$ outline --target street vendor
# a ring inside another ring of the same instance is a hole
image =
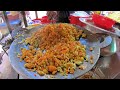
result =
[[[50,20],[56,20],[56,22],[66,23],[70,23],[69,18],[70,14],[74,13],[74,11],[47,11],[47,15]]]

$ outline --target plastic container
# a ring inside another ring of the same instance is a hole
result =
[[[41,20],[41,23],[44,24],[46,23],[50,23],[50,21],[47,16],[43,16]]]
[[[50,20],[49,21],[48,16],[43,16],[42,18],[38,18],[31,21],[35,22],[38,21],[36,22],[40,22],[40,24],[45,24],[53,22],[55,22],[55,20]]]
[[[78,11],[74,13],[69,16],[70,23],[73,24],[81,26],[82,26],[86,25],[80,21],[79,18],[83,17],[87,18],[85,17],[89,17],[89,16],[86,12],[82,11]]]
[[[106,29],[108,30],[112,28],[112,27],[115,23],[115,21],[111,19],[101,15],[95,14],[93,14],[92,17],[92,19],[95,25],[101,28]]]
[[[82,27],[86,25],[80,21],[79,18],[82,18],[80,16],[76,16],[70,15],[69,19],[71,24],[73,24],[78,25]]]

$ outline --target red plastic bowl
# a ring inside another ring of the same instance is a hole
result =
[[[80,26],[84,26],[86,25],[79,20],[80,16],[76,16],[70,15],[69,18],[71,24],[75,24]]]
[[[43,16],[42,19],[48,19],[48,16]]]
[[[35,21],[39,21],[43,24],[50,23],[51,22],[48,18],[47,16],[43,16],[42,18],[38,18],[33,20],[35,23]]]
[[[115,23],[115,21],[111,19],[101,15],[95,14],[93,14],[92,17],[92,19],[95,25],[104,29],[108,29],[107,30],[112,28],[112,27]]]
[[[33,22],[37,21],[41,21],[39,22],[43,24],[51,23],[53,22],[53,23],[57,22],[54,20],[50,20],[49,21],[48,16],[44,16],[41,18],[39,18],[32,20]]]

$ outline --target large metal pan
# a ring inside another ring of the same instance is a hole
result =
[[[109,36],[107,36],[101,44],[100,39],[98,39],[88,31],[86,30],[83,31],[89,36],[86,39],[82,38],[80,40],[81,43],[85,45],[86,45],[87,48],[86,51],[88,59],[89,61],[89,57],[92,55],[94,57],[93,62],[95,63],[91,64],[90,62],[84,62],[83,64],[87,66],[88,67],[84,70],[81,70],[77,68],[74,74],[68,74],[68,76],[63,76],[59,73],[55,75],[54,76],[55,79],[71,79],[76,78],[84,74],[90,70],[91,70],[98,60],[100,55],[100,48],[108,46],[111,42],[108,42],[107,44],[106,40],[107,40],[111,41],[111,37]],[[20,62],[20,60],[17,56],[17,53],[20,53],[21,54],[20,48],[24,47],[25,48],[29,48],[24,44],[26,43],[18,44],[18,42],[19,42],[26,37],[28,37],[30,34],[31,33],[27,34],[29,33],[24,33],[25,35],[15,39],[11,45],[10,48],[9,55],[9,59],[13,68],[15,69],[17,73],[18,73],[25,78],[30,79],[50,79],[51,77],[51,75],[47,75],[43,76],[38,75],[36,72],[28,71],[24,66],[25,62],[24,61]],[[41,27],[39,26],[35,28],[34,28],[29,31],[30,32],[38,30],[38,27]],[[95,47],[94,48],[92,52],[88,49],[91,47]],[[82,30],[82,28],[77,26],[77,28],[81,28]]]

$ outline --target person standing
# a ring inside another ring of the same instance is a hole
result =
[[[74,13],[74,11],[47,11],[47,15],[50,21],[51,20],[56,20],[57,23],[61,22],[62,23],[70,23],[69,18],[70,14]]]

